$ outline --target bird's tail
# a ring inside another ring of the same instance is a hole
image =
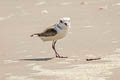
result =
[[[36,33],[29,36],[31,37],[36,36],[34,35],[40,36],[40,33]]]

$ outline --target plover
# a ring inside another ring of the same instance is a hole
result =
[[[44,30],[43,32],[39,33],[32,34],[31,36],[32,38],[35,34],[36,35],[42,39],[44,41],[52,41],[52,47],[55,53],[55,56],[58,58],[68,58],[66,57],[60,56],[56,50],[55,45],[57,41],[57,40],[61,39],[66,36],[67,33],[69,28],[70,28],[70,18],[66,17],[62,17],[64,18],[60,18],[59,23],[53,25]]]

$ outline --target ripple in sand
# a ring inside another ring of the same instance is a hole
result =
[[[85,55],[89,58],[97,58],[95,57],[97,56],[93,55],[88,54],[90,55]]]
[[[5,18],[10,18],[16,15],[12,14],[10,15],[9,15]]]
[[[16,16],[12,14],[10,15],[9,15],[5,17],[0,17],[0,21],[6,20],[13,17],[14,16]]]
[[[65,59],[65,61],[71,61],[69,62],[74,61],[75,61],[75,59],[71,59],[73,58],[69,59]]]
[[[36,65],[35,63],[32,63],[25,66],[30,67]]]
[[[86,25],[88,26],[82,26],[85,28],[93,28],[95,26]]]
[[[67,59],[65,61],[66,61],[70,63],[70,62],[78,62],[78,61],[81,61],[81,59],[78,58],[77,56],[76,58],[74,57],[73,59],[71,58],[71,59]],[[74,58],[75,58],[75,59]]]
[[[68,80],[105,80],[111,76],[112,74],[113,73],[109,70],[114,69],[120,67],[120,61],[119,57],[120,55],[111,55],[106,57],[102,60],[109,60],[111,61],[112,59],[112,62],[100,63],[96,63],[92,64],[94,63],[90,64],[92,63],[84,64],[71,65],[69,66],[73,68],[63,69],[56,69],[52,70],[43,68],[44,67],[38,66],[34,67],[34,70],[41,71],[37,73],[32,74],[34,75],[41,76],[54,76],[58,77],[57,80],[67,79]]]
[[[103,10],[108,9],[108,6],[104,6],[102,7],[97,8],[100,10]]]
[[[64,3],[59,4],[63,6],[70,5],[73,3],[71,2],[62,2]]]
[[[70,62],[56,62],[59,64],[70,64]]]
[[[12,63],[16,63],[20,61],[8,60],[4,60],[4,63],[7,64]]]
[[[116,48],[114,52],[116,53],[120,53],[120,48]]]
[[[87,5],[89,3],[87,2],[82,2],[84,1],[80,2],[80,5]]]
[[[6,79],[9,80],[35,80],[31,78],[29,78],[26,76],[10,76]]]
[[[116,4],[112,4],[112,6],[120,6],[120,3],[114,3]]]
[[[23,52],[27,52],[29,50],[23,50]]]
[[[34,65],[32,68],[32,70],[39,71],[43,70],[42,69],[42,66],[40,65]]]
[[[104,57],[106,58],[101,59],[104,60],[111,61],[112,65],[111,63],[111,66],[115,67],[119,66],[120,68],[120,54],[113,54],[115,55],[111,55]]]
[[[107,76],[112,74],[108,69],[110,68],[109,65],[97,64],[92,65],[94,64],[84,64],[82,65],[77,65],[76,67],[68,69],[58,69],[52,70],[48,69],[40,68],[39,69],[40,72],[34,74],[32,75],[45,76],[57,76],[58,77],[57,80],[61,80],[64,79],[67,80],[65,79],[70,80],[97,80],[95,79],[100,80],[105,80],[105,76],[104,78],[105,74]],[[99,76],[100,75],[102,76]]]
[[[78,56],[70,56],[73,58],[81,58]]]
[[[5,18],[4,17],[0,17],[0,21],[4,20]]]
[[[119,43],[119,41],[117,40],[112,40],[112,43],[117,44],[115,43]]]
[[[48,14],[48,11],[47,10],[43,10],[42,9],[41,14]]]
[[[109,30],[107,30],[102,33],[104,34],[109,34],[113,31]]]
[[[82,64],[72,65],[68,66],[71,68],[59,69],[49,69],[45,68],[40,65],[37,65],[33,64],[29,66],[31,67],[32,65],[32,68],[31,69],[36,71],[38,72],[30,73],[30,75],[26,76],[14,76],[10,75],[7,79],[8,80],[35,80],[39,78],[39,79],[44,80],[48,80],[49,77],[51,77],[52,79],[49,80],[53,80],[53,77],[55,77],[55,79],[54,80],[107,80],[107,78],[108,78],[113,74],[111,70],[117,68],[119,68],[120,66],[120,61],[119,57],[120,55],[112,55],[108,56],[103,59],[108,60],[111,62],[97,63],[92,63]]]
[[[37,3],[36,2],[35,6],[38,6],[46,4],[46,2],[44,1],[42,1]]]
[[[8,76],[12,75],[12,73],[5,73],[6,76]]]

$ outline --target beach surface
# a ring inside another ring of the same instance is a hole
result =
[[[120,0],[0,0],[0,80],[119,80],[120,78],[119,74],[120,74]],[[30,37],[30,35],[37,32],[41,32],[49,26],[54,24],[58,22],[61,17],[71,17],[71,27],[66,37],[58,41],[56,45],[58,51],[60,55],[66,56],[69,58],[55,58],[55,54],[51,47],[52,42],[43,42],[40,38],[36,37]],[[86,61],[86,59],[90,59],[92,58],[101,58],[100,60]]]

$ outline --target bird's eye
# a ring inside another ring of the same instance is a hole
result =
[[[61,21],[60,19],[60,23],[63,23],[62,19]]]

